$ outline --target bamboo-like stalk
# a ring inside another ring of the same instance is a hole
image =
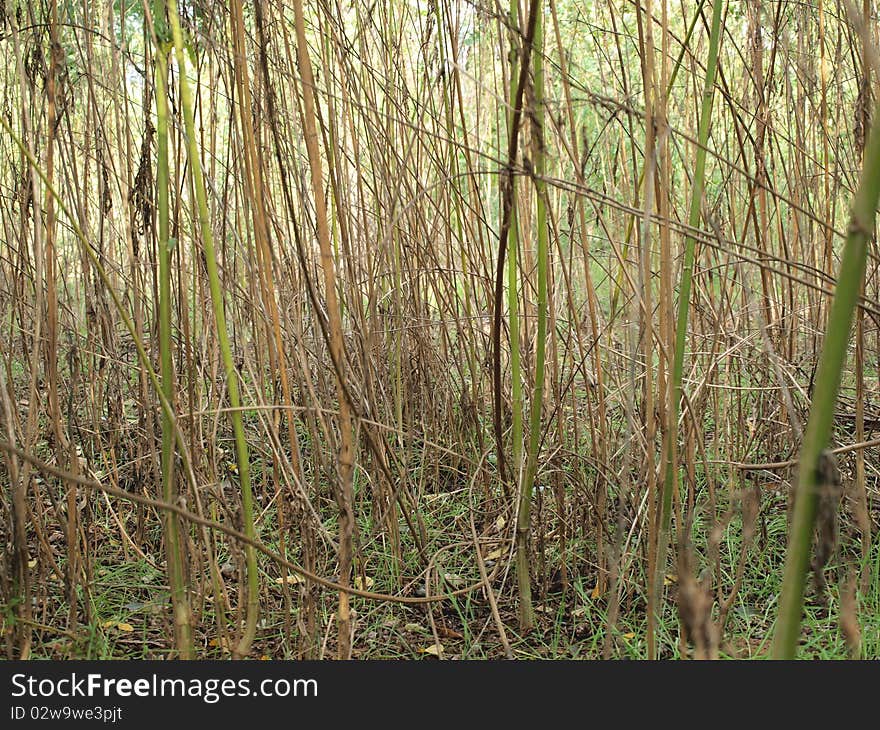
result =
[[[335,264],[330,237],[319,147],[314,76],[308,50],[302,0],[293,0],[297,47],[297,60],[302,84],[304,137],[308,156],[322,269],[324,274],[325,292],[330,332],[330,350],[334,363],[339,409],[340,446],[337,458],[339,483],[334,491],[339,511],[339,541],[338,556],[340,585],[348,587],[351,577],[354,522],[353,505],[353,483],[354,450],[352,409],[346,394],[343,380],[344,346],[340,305],[338,300]],[[349,594],[340,590],[337,618],[338,636],[338,658],[351,659],[351,615]]]
[[[682,389],[685,344],[687,336],[695,253],[695,237],[688,234],[685,243],[684,262],[680,280],[676,324],[676,333],[667,413],[669,432],[661,499],[660,528],[658,535],[657,558],[652,577],[654,592],[661,591],[668,547],[673,495],[678,485],[678,420]],[[688,222],[691,229],[696,229],[700,224],[708,138],[711,121],[718,53],[722,28],[721,10],[724,4],[721,0],[715,0],[711,19],[708,54],[699,123],[697,146]]]
[[[519,622],[523,631],[532,628],[535,621],[532,599],[529,563],[529,543],[532,495],[537,471],[538,454],[541,441],[541,426],[544,391],[547,330],[548,262],[549,249],[547,217],[547,195],[546,184],[542,178],[545,172],[544,110],[543,23],[540,8],[535,26],[533,74],[534,108],[532,114],[534,180],[536,193],[537,282],[537,325],[534,385],[531,396],[527,458],[518,507],[516,537],[516,568],[519,593]]]
[[[518,150],[520,120],[522,116],[522,103],[530,61],[532,43],[539,0],[533,0],[523,38],[524,42],[518,74],[511,74],[510,116],[506,167],[501,177],[500,186],[499,246],[496,267],[492,336],[493,358],[493,418],[499,474],[506,492],[507,484],[503,444],[501,381],[501,329],[503,294],[503,282],[509,237],[515,221],[516,192],[513,172]],[[513,85],[513,78],[517,79],[515,89]]]
[[[506,242],[508,254],[507,271],[507,288],[508,322],[510,338],[511,399],[511,483],[516,484],[521,476],[523,449],[523,394],[519,305],[518,260],[520,241],[515,178],[510,177],[511,194],[513,199],[510,214],[510,224]],[[508,139],[513,133],[512,127],[515,122],[514,106],[512,102],[515,98],[518,80],[519,34],[512,31],[510,59],[508,99],[512,101],[508,106],[506,115]],[[511,0],[508,17],[511,29],[519,30],[519,0]],[[523,498],[521,493],[520,504]]]
[[[638,240],[638,287],[636,298],[638,304],[639,344],[641,352],[642,382],[641,386],[643,429],[646,445],[644,456],[644,470],[649,507],[648,525],[647,614],[646,638],[649,660],[656,657],[656,610],[658,603],[658,593],[652,581],[653,570],[657,563],[658,523],[656,517],[658,509],[655,443],[656,427],[654,380],[654,345],[652,249],[654,208],[657,184],[657,154],[656,150],[657,126],[655,119],[658,91],[655,68],[655,52],[653,36],[654,17],[652,0],[646,0],[644,10],[640,6],[637,13],[642,74],[645,100],[645,140],[641,230]]]
[[[192,95],[186,75],[186,58],[176,0],[168,0],[168,13],[179,72],[180,95],[187,140],[187,154],[191,179],[196,197],[195,202],[204,252],[218,342],[225,372],[227,393],[230,404],[239,480],[241,485],[243,531],[251,539],[255,539],[255,529],[248,446],[243,424],[237,372],[227,330],[222,286],[220,280],[195,124]],[[249,651],[255,635],[259,613],[259,588],[256,553],[249,544],[245,549],[247,573],[247,603],[244,629],[234,653],[238,657],[245,656]]]
[[[252,202],[251,207],[254,230],[259,255],[263,299],[269,310],[272,341],[270,347],[276,361],[274,370],[280,383],[283,402],[287,408],[291,408],[293,403],[288,376],[288,366],[282,338],[281,323],[275,296],[275,285],[269,241],[266,211],[265,188],[260,154],[252,120],[252,99],[245,44],[246,33],[244,24],[243,9],[240,0],[236,0],[230,3],[232,18],[232,32],[235,50],[235,76],[239,91],[238,111],[242,127],[247,190]],[[299,439],[296,430],[294,417],[291,412],[287,418],[287,434],[293,472],[297,479],[302,479],[302,470]],[[279,495],[276,499],[279,533],[279,546],[282,556],[287,554],[285,528],[285,500]],[[285,603],[289,606],[289,588],[285,582],[282,586]],[[289,614],[284,621],[289,622]]]
[[[835,408],[860,290],[865,274],[868,244],[874,234],[876,212],[880,196],[880,126],[876,122],[880,117],[880,102],[875,107],[873,118],[875,122],[866,143],[860,184],[853,201],[847,235],[813,389],[813,400],[801,450],[795,496],[795,504],[786,556],[779,610],[773,645],[773,657],[777,659],[792,659],[796,656],[802,616],[803,598],[820,490],[828,485],[823,460],[834,458],[824,454],[831,435]]]
[[[58,384],[58,343],[57,242],[57,230],[54,198],[49,193],[46,197],[45,242],[46,333],[44,347],[48,406],[55,442],[55,448],[61,464],[70,463],[73,471],[78,472],[77,456],[65,432],[59,399]],[[59,113],[58,84],[61,71],[60,64],[63,51],[60,42],[57,0],[50,3],[49,26],[50,50],[46,85],[47,107],[47,123],[45,168],[48,186],[53,185],[55,180],[55,147],[60,118]],[[75,631],[78,621],[78,597],[76,587],[80,559],[78,541],[78,514],[75,489],[68,487],[66,496],[67,520],[65,535],[68,553],[67,557],[66,576],[68,595],[68,627]]]
[[[173,244],[169,232],[169,176],[168,111],[167,86],[169,57],[172,45],[167,29],[165,0],[156,0],[154,7],[155,32],[159,45],[156,49],[155,62],[157,157],[156,193],[158,225],[159,280],[159,329],[160,375],[164,395],[170,405],[174,403],[174,379],[171,331],[171,282],[170,257]],[[179,524],[176,515],[165,514],[165,534],[168,574],[173,611],[175,642],[181,659],[193,659],[191,615],[186,579],[185,560],[181,545]],[[173,447],[174,441],[173,425],[170,415],[162,411],[162,435],[161,466],[163,499],[167,502],[175,502],[177,496],[174,489],[175,475]]]
[[[859,450],[856,454],[854,489],[858,503],[854,513],[861,533],[862,560],[864,566],[859,585],[862,592],[866,592],[870,579],[870,573],[868,569],[872,537],[872,528],[866,478],[865,451]],[[855,335],[855,362],[856,394],[855,412],[856,442],[865,441],[865,339],[864,312],[860,307],[856,312]],[[862,74],[859,93],[863,96],[857,110],[862,116],[860,123],[864,129],[870,125],[869,113],[870,109],[871,72],[869,44],[864,44],[861,58]],[[871,0],[863,0],[861,11],[864,24],[869,28],[871,21]],[[864,279],[860,284],[860,296],[864,296],[866,283]],[[864,149],[859,149],[860,154],[864,165]]]

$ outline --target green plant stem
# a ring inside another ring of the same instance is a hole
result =
[[[511,480],[515,484],[520,477],[522,462],[523,416],[523,398],[520,341],[520,326],[518,300],[518,264],[519,238],[515,183],[515,178],[511,177],[510,182],[513,201],[510,213],[510,226],[507,239],[508,261],[507,273],[508,279],[508,301],[511,361],[511,433],[512,471]],[[518,69],[516,48],[518,44],[512,45],[509,87],[509,100],[514,101],[516,96]],[[519,28],[518,0],[511,0],[509,15],[511,28]],[[508,135],[512,135],[514,120],[513,102],[507,115]]]
[[[171,279],[169,262],[171,249],[169,230],[169,165],[167,81],[170,44],[157,30],[160,45],[156,51],[155,77],[157,121],[157,198],[159,266],[159,329],[160,373],[163,395],[173,405],[173,372],[171,330]],[[174,620],[175,641],[181,659],[193,659],[190,609],[184,559],[181,549],[179,524],[176,515],[165,514],[165,531],[168,573]],[[168,502],[175,502],[173,445],[174,441],[174,425],[168,415],[162,411],[162,436],[161,465],[163,498]],[[164,0],[156,0],[154,11],[156,22],[164,24],[166,5]]]
[[[184,117],[189,168],[196,197],[196,204],[219,346],[225,371],[241,490],[243,531],[251,539],[255,538],[253,502],[249,468],[249,456],[241,412],[237,370],[235,366],[226,324],[222,288],[219,275],[196,133],[191,90],[185,73],[186,59],[176,0],[168,0],[170,22],[179,70],[181,105]],[[259,589],[256,554],[254,548],[249,545],[245,547],[247,571],[247,605],[245,627],[235,652],[239,657],[247,654],[255,636],[259,610]]]
[[[773,655],[774,659],[793,659],[796,655],[802,617],[804,591],[818,504],[818,492],[824,481],[820,469],[822,455],[830,440],[835,408],[861,285],[865,274],[868,244],[873,236],[876,212],[880,195],[880,125],[875,123],[871,129],[865,149],[861,182],[853,202],[849,226],[833,300],[830,310],[813,390],[812,404],[800,456],[794,512],[784,570],[779,612],[774,638]],[[880,102],[874,110],[873,120],[880,119]]]
[[[530,507],[537,470],[537,461],[541,438],[541,426],[545,373],[547,328],[548,272],[548,236],[546,194],[546,184],[542,179],[545,169],[543,130],[544,119],[543,24],[539,9],[535,32],[534,45],[536,50],[533,66],[535,134],[537,138],[533,163],[535,172],[537,247],[537,335],[534,385],[530,404],[529,437],[527,460],[521,491],[517,520],[517,542],[516,565],[519,593],[519,619],[522,630],[531,628],[535,621],[532,603],[529,564]]]
[[[511,73],[511,79],[518,77],[515,89],[510,98],[511,119],[509,129],[506,167],[502,173],[500,190],[499,243],[494,286],[494,305],[492,335],[493,361],[493,423],[499,474],[506,496],[508,496],[503,443],[501,381],[501,325],[503,298],[504,267],[509,233],[514,222],[515,190],[513,170],[518,152],[519,128],[522,115],[522,102],[530,61],[539,0],[533,0],[530,6],[529,15],[523,35],[522,59],[517,74]]]

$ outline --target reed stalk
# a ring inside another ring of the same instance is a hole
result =
[[[205,264],[208,272],[211,301],[217,337],[226,378],[226,388],[230,407],[239,483],[241,488],[243,533],[253,540],[256,536],[248,444],[243,423],[238,375],[231,347],[226,321],[223,288],[220,279],[195,123],[192,94],[186,72],[187,60],[176,0],[168,0],[168,14],[179,73],[180,99],[184,120],[190,176],[194,188],[196,213],[198,218]],[[259,612],[259,588],[256,552],[251,545],[245,545],[247,583],[245,625],[233,655],[240,657],[246,656],[255,637]]]
[[[773,658],[778,659],[792,659],[796,657],[802,617],[804,592],[820,492],[829,487],[828,461],[835,458],[826,452],[831,435],[839,389],[847,358],[850,336],[864,278],[869,244],[874,234],[876,213],[880,196],[880,126],[876,122],[880,117],[880,102],[875,107],[873,117],[875,121],[867,137],[860,183],[853,200],[847,233],[813,388],[812,404],[800,454],[795,492],[795,503],[786,555],[778,617],[773,640]]]

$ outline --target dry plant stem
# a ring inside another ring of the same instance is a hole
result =
[[[47,393],[49,416],[51,421],[59,464],[70,463],[75,472],[77,465],[77,455],[69,442],[64,429],[58,393],[58,297],[56,287],[57,230],[54,198],[49,193],[46,197],[46,233],[45,240],[46,312],[45,369],[48,385]],[[60,73],[59,58],[63,52],[58,35],[58,15],[57,0],[52,0],[50,7],[49,35],[50,39],[49,66],[46,83],[47,105],[47,134],[45,167],[48,188],[55,183],[55,156],[56,138],[59,125],[58,85]],[[66,507],[67,515],[66,536],[68,559],[66,566],[67,598],[69,607],[68,627],[75,631],[78,621],[78,600],[76,588],[79,558],[77,541],[78,513],[73,489],[67,491]]]
[[[288,377],[288,368],[281,331],[281,323],[276,300],[271,251],[269,246],[266,207],[264,196],[265,184],[252,117],[252,98],[245,43],[246,35],[241,0],[231,2],[234,48],[235,79],[239,90],[239,102],[237,106],[242,127],[247,188],[254,225],[254,232],[258,248],[263,298],[269,309],[272,339],[271,352],[277,361],[275,369],[281,384],[283,403],[289,407],[293,404]],[[303,475],[300,459],[300,447],[293,414],[289,413],[287,419],[287,433],[293,471],[296,479],[303,481]],[[277,507],[280,554],[286,555],[285,522],[285,507],[284,500],[279,493]],[[285,621],[289,622],[290,612],[289,588],[285,582],[282,586],[286,606]]]
[[[636,293],[637,313],[642,372],[641,383],[643,430],[645,443],[643,470],[649,502],[648,565],[647,575],[648,613],[646,636],[649,661],[657,656],[656,619],[660,594],[652,577],[656,573],[659,523],[657,519],[659,508],[656,492],[655,447],[656,421],[654,383],[654,343],[652,254],[654,206],[657,195],[657,175],[658,171],[657,140],[658,125],[654,122],[658,86],[656,82],[652,2],[647,0],[645,8],[638,7],[637,17],[639,32],[641,65],[645,98],[645,149],[643,207],[640,215],[638,289]],[[633,381],[634,390],[639,386]]]
[[[505,628],[500,616],[497,604],[497,600],[487,573],[485,562],[483,558],[480,545],[476,531],[473,514],[473,510],[471,510],[469,522],[474,545],[478,568],[487,597],[490,604],[491,613],[507,658],[512,660],[514,657],[507,636]],[[471,491],[473,486],[473,479],[471,485]]]
[[[76,220],[58,196],[57,190],[49,183],[44,171],[40,168],[34,156],[25,144],[13,131],[4,118],[0,115],[0,125],[24,154],[31,169],[47,186],[48,191],[68,218],[75,235],[111,297],[115,308],[122,319],[127,332],[131,336],[137,352],[139,364],[147,373],[158,395],[161,408],[174,424],[175,439],[181,452],[181,458],[191,484],[195,486],[196,482],[191,466],[186,442],[174,416],[173,410],[162,392],[161,383],[152,367],[150,359],[147,355],[142,341],[109,276]]]
[[[663,486],[656,562],[652,579],[655,593],[661,589],[668,547],[673,495],[678,488],[678,418],[682,389],[685,344],[687,338],[691,292],[695,254],[695,239],[690,235],[686,238],[684,263],[680,282],[670,396],[670,401],[667,405],[669,429]],[[699,124],[698,143],[690,203],[689,225],[693,230],[699,226],[705,173],[706,153],[711,119],[719,45],[723,25],[721,21],[722,0],[715,0],[710,28],[709,47]]]
[[[233,357],[226,322],[223,290],[220,280],[201,163],[190,88],[186,73],[187,64],[176,0],[168,0],[168,13],[178,65],[181,105],[184,117],[190,178],[195,191],[195,199],[209,284],[217,337],[226,377],[226,386],[230,404],[233,409],[231,416],[241,491],[244,533],[251,539],[255,539],[255,531],[248,447],[241,413],[238,409],[240,405],[238,374]],[[249,544],[245,549],[247,568],[247,592],[244,628],[233,655],[240,658],[247,655],[255,637],[259,612],[259,577],[255,550]]]
[[[158,135],[157,59],[170,37],[154,0],[102,5],[49,1],[17,4],[5,19],[10,53],[0,86],[0,146],[0,349],[6,392],[0,394],[0,439],[61,471],[44,471],[11,451],[0,455],[0,522],[10,548],[0,567],[0,604],[10,604],[5,656],[18,658],[30,632],[33,656],[81,656],[86,626],[100,622],[107,574],[142,569],[164,573],[165,593],[140,589],[166,605],[167,623],[146,622],[143,639],[109,634],[112,657],[186,655],[173,627],[175,595],[190,599],[192,638],[207,633],[217,646],[193,645],[193,656],[217,658],[235,649],[247,616],[247,545],[257,552],[260,588],[259,654],[303,658],[337,655],[340,399],[345,398],[353,425],[352,574],[375,579],[377,594],[351,593],[351,639],[365,658],[398,653],[384,630],[361,647],[358,639],[428,574],[432,594],[441,593],[446,569],[473,577],[485,616],[451,615],[451,598],[432,614],[446,654],[506,656],[500,622],[515,656],[535,656],[562,644],[519,628],[519,585],[531,588],[535,625],[549,625],[586,592],[605,606],[605,636],[578,646],[608,657],[671,653],[711,655],[705,598],[726,630],[725,652],[759,654],[735,608],[764,577],[753,557],[785,548],[779,527],[792,453],[799,450],[839,264],[868,121],[863,78],[878,67],[862,0],[834,3],[746,2],[739,24],[726,23],[718,62],[699,227],[688,224],[713,2],[587,3],[546,0],[537,20],[512,161],[508,158],[530,0],[376,3],[301,1],[313,79],[314,120],[344,348],[335,358],[325,288],[292,2],[232,3],[209,14],[177,1],[187,66],[167,60],[167,132]],[[865,536],[860,461],[871,514],[880,429],[875,362],[880,344],[880,258],[870,243],[854,346],[841,381],[831,446],[851,482],[839,548],[855,557]],[[241,404],[231,408],[187,151],[196,136]],[[663,486],[672,437],[678,442],[668,550],[684,558],[677,585],[655,590]],[[676,306],[688,237],[694,256],[677,422],[670,413]],[[505,245],[500,316],[504,488],[495,456],[493,332],[496,254]],[[232,415],[238,410],[247,436],[256,537],[246,541]],[[754,493],[766,506],[750,548],[738,501]],[[859,603],[841,586],[841,626],[855,652]],[[653,642],[623,641],[621,633],[645,624],[646,590],[652,591]],[[499,242],[504,174],[516,177],[508,233]],[[186,70],[196,134],[186,132],[178,78]],[[690,569],[679,632],[670,642],[668,619]],[[84,488],[79,477],[150,501]],[[70,584],[77,591],[76,630],[68,631]],[[537,241],[547,228],[546,274]],[[489,569],[478,571],[473,532]],[[487,558],[500,546],[505,550],[498,571]],[[548,98],[540,104],[541,59]]]
[[[843,252],[838,281],[830,311],[813,391],[813,401],[801,451],[797,481],[795,506],[785,564],[778,619],[774,636],[773,657],[777,659],[792,659],[796,656],[802,616],[803,596],[817,511],[819,491],[827,479],[820,469],[820,464],[830,438],[838,392],[847,356],[848,345],[860,288],[864,278],[868,244],[874,233],[875,217],[880,194],[880,126],[875,122],[880,116],[880,104],[874,111],[875,124],[870,131],[865,149],[862,177],[853,202],[847,238]]]
[[[293,0],[297,45],[297,61],[302,82],[304,138],[308,155],[321,261],[324,277],[330,333],[331,355],[340,370],[336,371],[339,412],[340,445],[337,460],[339,482],[334,492],[339,510],[339,584],[344,587],[349,586],[351,575],[354,520],[352,486],[354,454],[352,414],[343,383],[344,346],[341,313],[337,295],[335,265],[328,224],[318,137],[317,118],[313,72],[308,50],[302,0]],[[338,659],[351,659],[351,626],[349,594],[340,590],[337,622],[338,630]]]
[[[600,425],[607,423],[607,398],[605,386],[606,376],[600,346],[600,309],[590,265],[583,266],[591,334],[593,342],[592,352],[597,400],[597,419]],[[550,0],[549,4],[552,16],[570,134],[569,146],[573,154],[578,150],[577,127],[566,60],[566,53],[561,37],[555,1]],[[596,543],[599,556],[599,574],[597,580],[597,590],[602,594],[606,589],[606,575],[608,571],[606,561],[606,543],[605,526],[608,483],[598,485],[596,528]],[[577,212],[583,258],[586,263],[592,260],[585,209],[579,196],[574,202]],[[608,443],[604,430],[600,428],[594,441],[597,457],[602,464],[607,462]],[[582,166],[578,163],[575,167],[576,178],[579,184],[586,188]],[[565,589],[568,585],[568,566],[563,560],[562,580]],[[565,556],[565,529],[560,532],[561,551]],[[550,360],[555,369],[558,360],[554,347]],[[563,413],[560,408],[557,412],[561,434]],[[581,347],[580,337],[577,345]]]
[[[15,454],[6,453],[7,470],[10,478],[9,490],[11,494],[12,512],[12,528],[11,573],[16,597],[19,599],[15,619],[24,623],[17,631],[9,633],[9,637],[17,639],[18,649],[18,659],[25,660],[29,658],[31,643],[31,624],[32,612],[29,567],[29,555],[26,524],[27,516],[27,502],[26,487],[19,468],[18,460]],[[16,437],[9,394],[7,387],[5,368],[0,363],[0,401],[7,438],[12,445],[16,445]]]
[[[188,446],[174,416],[171,405],[163,393],[161,383],[147,355],[139,333],[124,306],[104,266],[70,210],[59,196],[58,192],[38,163],[32,151],[13,131],[4,117],[0,116],[0,126],[13,141],[25,157],[34,178],[43,181],[48,193],[66,216],[82,250],[102,281],[135,346],[140,366],[147,374],[159,399],[163,415],[167,417],[173,425],[175,437],[183,467],[192,486],[196,486],[196,479],[192,469]],[[81,478],[77,474],[49,468],[43,470],[74,482]],[[32,419],[35,424],[36,409],[30,409],[27,433],[29,443],[32,439]],[[30,463],[35,463],[32,458],[28,458],[18,455]],[[61,574],[52,558],[53,565],[57,574]],[[37,297],[39,302],[41,289],[37,288]],[[35,394],[33,385],[31,390],[32,402]],[[38,332],[41,319],[37,318]],[[50,558],[52,552],[47,548]],[[24,471],[21,480],[25,480]]]

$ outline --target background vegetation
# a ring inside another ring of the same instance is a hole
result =
[[[880,550],[872,539],[878,516],[880,298],[871,171],[880,169],[868,137],[878,75],[877,10],[869,0],[770,1],[434,0],[199,1],[4,0],[0,8],[0,304],[0,526],[6,547],[0,579],[6,657],[45,658],[679,658],[768,657],[777,621],[798,461],[812,403],[825,404],[832,443],[813,435],[799,556],[790,569],[788,631],[801,657],[875,656],[880,648]],[[851,338],[844,311],[828,325],[835,290],[856,307]],[[839,398],[816,371],[827,339],[826,380],[840,377]],[[799,575],[811,567],[801,626]],[[839,273],[849,235],[852,264]]]

